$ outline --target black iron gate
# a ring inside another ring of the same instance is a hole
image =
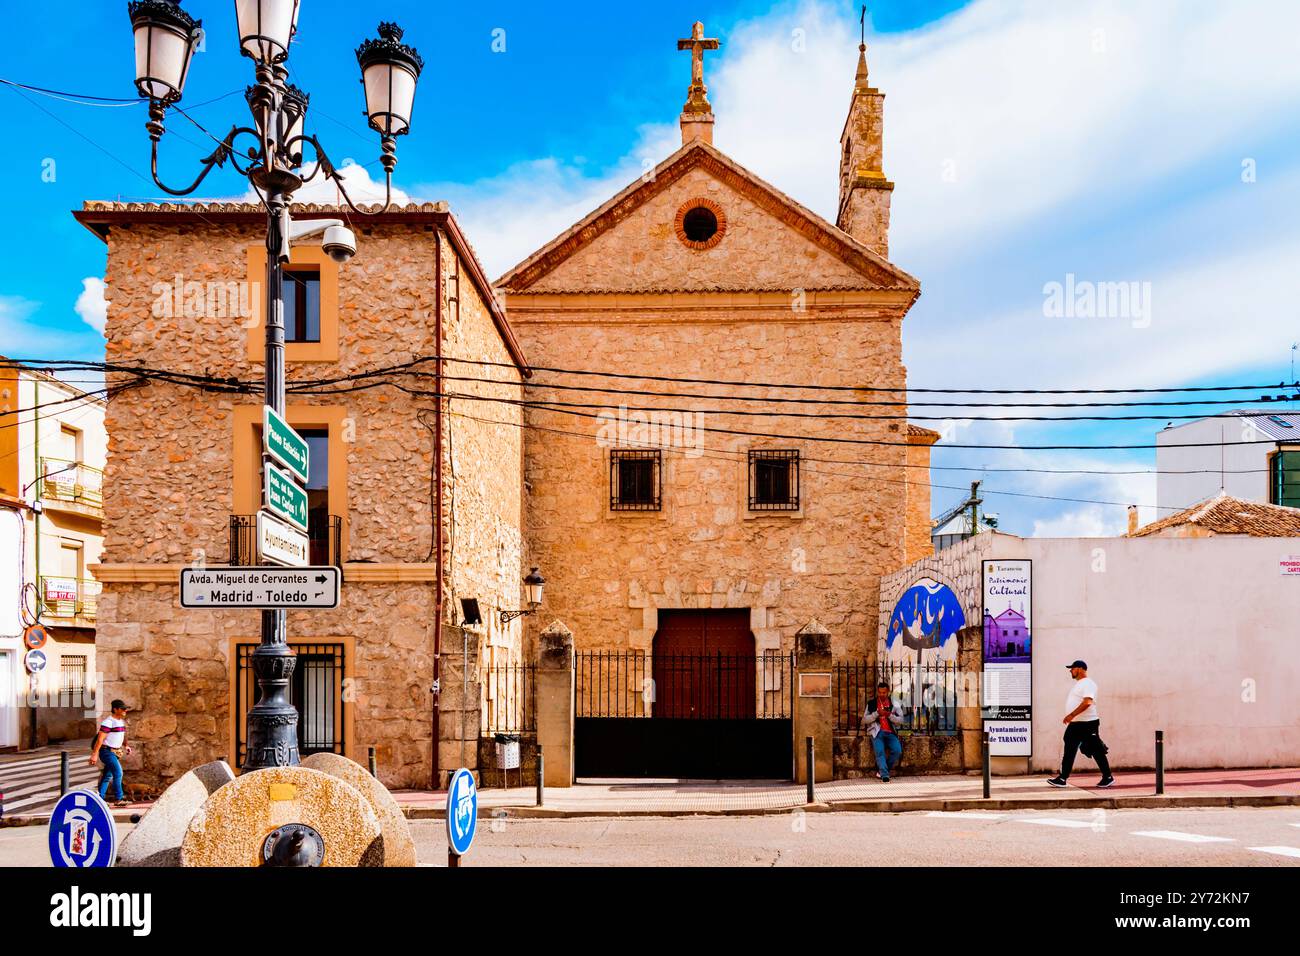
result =
[[[793,656],[785,654],[659,654],[590,651],[575,654],[575,772],[578,777],[651,777],[701,779],[791,779],[793,771],[792,710]]]

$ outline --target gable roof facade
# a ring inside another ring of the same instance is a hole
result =
[[[707,143],[695,139],[682,146],[647,175],[640,178],[500,277],[495,284],[511,293],[527,293],[570,258],[619,225],[640,208],[678,183],[694,170],[702,170],[846,266],[852,273],[839,287],[867,290],[883,290],[910,293],[914,299],[920,292],[919,281]],[[747,288],[742,280],[726,291],[740,291]],[[666,287],[639,291],[687,291]]]

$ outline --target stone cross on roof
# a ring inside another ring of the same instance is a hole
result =
[[[688,93],[687,101],[682,110],[687,113],[711,113],[711,107],[707,99],[707,88],[703,81],[703,55],[705,50],[716,50],[721,46],[718,38],[704,38],[704,27],[702,22],[698,21],[693,24],[691,37],[677,40],[678,50],[690,50],[692,54],[692,81]]]

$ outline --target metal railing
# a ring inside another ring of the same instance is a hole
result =
[[[647,655],[639,651],[581,651],[575,654],[576,717],[658,717],[697,719],[779,719],[792,717],[793,656],[788,654],[755,654]]]
[[[61,502],[79,505],[102,513],[103,501],[103,470],[82,463],[68,460],[42,457],[40,463],[39,498],[45,502]]]
[[[535,682],[536,664],[519,663],[515,664],[501,664],[486,668],[482,671],[481,700],[483,724],[482,735],[531,733],[536,731]]]
[[[96,619],[98,598],[103,587],[97,580],[51,575],[41,575],[38,579],[38,602],[42,616],[58,618],[80,618],[91,620]]]
[[[329,565],[341,567],[343,562],[342,543],[342,518],[336,515],[329,515],[325,520],[310,522],[308,531],[310,564],[318,566]],[[260,563],[257,554],[256,515],[231,515],[229,526],[229,564],[234,567],[254,566]]]
[[[883,681],[889,684],[892,702],[903,714],[898,728],[900,733],[923,735],[945,735],[958,733],[957,711],[960,689],[960,680],[956,662],[942,661],[917,667],[914,662],[894,662],[872,663],[864,660],[834,661],[833,668],[833,692],[835,711],[835,734],[840,735],[855,735],[867,733],[861,726],[863,713],[878,684]]]

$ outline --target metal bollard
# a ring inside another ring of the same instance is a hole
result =
[[[1164,735],[1162,730],[1155,730],[1155,795],[1164,795]]]
[[[814,740],[813,736],[806,736],[806,789],[807,803],[811,804],[815,802],[815,775],[814,752]]]
[[[539,807],[543,806],[544,800],[544,762],[542,745],[538,744],[536,748],[536,806]]]
[[[368,766],[371,776],[377,778],[376,748],[373,746],[368,747]]]
[[[990,734],[987,730],[982,733],[982,761],[983,795],[983,799],[990,799],[991,793],[991,767],[990,744]]]
[[[60,752],[60,795],[67,794],[69,787],[69,754],[65,751]]]

